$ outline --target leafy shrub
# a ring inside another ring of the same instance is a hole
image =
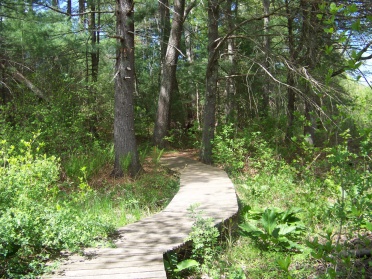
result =
[[[227,171],[232,172],[236,172],[240,170],[244,167],[245,163],[245,154],[246,156],[245,142],[244,138],[240,138],[236,137],[233,124],[223,126],[219,132],[217,133],[213,142],[213,158],[214,162],[223,166]]]
[[[262,247],[265,249],[276,249],[283,250],[297,249],[301,250],[301,246],[294,242],[304,232],[305,228],[303,224],[296,215],[300,210],[298,209],[291,209],[283,211],[273,208],[268,208],[263,211],[261,210],[254,211],[247,207],[246,207],[244,216],[246,221],[239,226],[241,230],[241,235],[250,237],[258,243]]]
[[[104,237],[113,229],[106,222],[94,216],[84,215],[73,209],[76,203],[82,202],[87,192],[87,187],[81,187],[80,192],[72,193],[70,197],[63,200],[57,200],[60,191],[57,182],[59,174],[59,164],[56,158],[38,154],[31,142],[22,142],[23,150],[17,150],[13,147],[8,147],[4,139],[1,143],[0,190],[0,233],[0,277],[13,278],[18,278],[26,274],[31,277],[42,272],[45,260],[62,249],[69,249],[76,250],[80,247],[89,244],[97,237]]]
[[[219,231],[214,225],[212,218],[204,218],[201,212],[196,209],[197,205],[190,207],[190,216],[194,219],[194,223],[192,227],[191,231],[186,241],[192,241],[192,253],[191,258],[196,261],[200,263],[198,269],[200,273],[210,271],[210,268],[218,253],[219,248],[217,244],[218,244]],[[191,262],[191,265],[194,265],[194,262]]]

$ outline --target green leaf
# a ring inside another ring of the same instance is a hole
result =
[[[292,208],[288,210],[287,210],[282,213],[281,221],[284,223],[294,223],[300,221],[300,219],[299,218],[294,215],[298,213],[299,213],[303,210],[299,208]]]
[[[262,217],[261,221],[264,228],[269,235],[272,235],[274,230],[276,227],[276,222],[277,214],[275,211],[275,210],[270,209],[266,209],[262,216]]]
[[[323,256],[323,251],[316,251],[318,252],[312,251],[314,252],[311,252],[312,257],[314,257],[316,259],[321,259]]]
[[[347,10],[350,14],[352,13],[356,13],[358,10],[358,8],[356,4],[352,4],[352,5],[347,6]]]
[[[351,26],[352,30],[356,31],[360,31],[361,30],[361,26],[359,18],[358,20],[354,21],[356,22],[353,22]]]
[[[239,225],[239,226],[242,231],[243,236],[245,234],[256,236],[259,236],[264,234],[259,228],[254,225],[250,223],[245,223],[241,225]]]
[[[276,227],[273,231],[271,235],[275,238],[278,238],[279,236],[279,234],[280,228]]]
[[[337,6],[333,1],[330,5],[330,11],[332,12],[336,11],[337,13]]]
[[[276,261],[280,268],[284,271],[288,272],[288,269],[290,265],[291,261],[291,260],[290,256],[286,256],[288,257],[281,257],[276,259]]]
[[[328,55],[332,53],[333,49],[334,49],[332,45],[331,46],[325,45],[325,53]]]
[[[278,225],[279,230],[280,228],[279,234],[281,235],[285,235],[289,234],[294,231],[296,231],[298,227],[296,226],[289,226],[286,224],[282,224]]]
[[[332,27],[328,28],[324,28],[324,32],[328,34],[330,34],[334,33],[334,28]]]
[[[181,262],[177,264],[177,269],[176,269],[173,271],[179,272],[183,270],[188,269],[194,267],[198,267],[199,265],[200,264],[196,261],[192,259],[186,259],[188,260],[181,261]]]
[[[372,231],[372,223],[370,222],[366,222],[365,227],[370,231]]]

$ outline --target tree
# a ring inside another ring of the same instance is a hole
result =
[[[160,90],[154,132],[154,144],[162,148],[164,147],[164,138],[168,130],[169,121],[170,101],[171,97],[176,85],[176,73],[180,42],[183,28],[185,3],[185,0],[174,0],[174,11],[170,34],[166,53],[162,65],[160,83]]]
[[[212,164],[212,143],[214,136],[216,115],[216,98],[218,87],[217,88],[218,72],[218,55],[216,55],[217,50],[218,36],[219,5],[219,0],[208,0],[208,23],[209,21],[208,30],[208,62],[206,72],[206,85],[205,102],[203,124],[202,140],[200,154],[201,161],[207,164]]]
[[[117,177],[123,176],[123,169],[126,161],[129,166],[129,171],[131,176],[137,175],[141,170],[141,166],[139,160],[135,135],[134,124],[134,109],[133,96],[135,88],[134,59],[134,23],[133,18],[134,8],[134,4],[133,0],[116,0],[116,32],[117,44],[115,72],[115,90],[114,135],[115,157],[114,169],[112,174]]]
[[[264,59],[263,66],[266,70],[270,71],[270,39],[269,35],[270,19],[269,15],[270,11],[270,0],[262,0],[263,6],[263,11],[265,16],[263,20],[263,45]],[[264,84],[262,88],[263,94],[263,100],[262,115],[268,115],[269,105],[270,92],[271,88],[270,79],[267,75],[265,75],[266,77],[264,81]]]
[[[90,12],[89,28],[91,40],[91,53],[90,51],[91,59],[91,71],[92,81],[95,82],[98,80],[99,58],[99,52],[100,34],[99,30],[100,26],[100,1],[98,1],[97,7],[95,1],[96,0],[91,0],[89,4],[90,4],[91,14]]]
[[[225,90],[226,94],[225,109],[226,118],[227,122],[233,121],[236,115],[235,116],[234,100],[236,92],[236,84],[234,76],[236,73],[237,62],[236,59],[236,51],[235,40],[232,38],[227,38],[227,53],[228,67]],[[228,26],[228,30],[233,30],[234,26],[234,19],[232,11],[234,5],[235,14],[237,11],[238,5],[231,0],[227,0],[226,3],[225,16],[226,14],[226,25]]]

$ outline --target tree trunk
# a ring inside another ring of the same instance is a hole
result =
[[[72,0],[67,0],[67,13],[71,19],[72,9]]]
[[[80,24],[84,24],[85,26],[85,17],[83,13],[85,12],[85,0],[81,0],[77,1],[79,2],[79,22]]]
[[[209,24],[208,29],[208,63],[206,73],[206,91],[203,123],[202,142],[200,157],[201,161],[207,164],[212,164],[212,142],[214,138],[215,124],[216,98],[217,93],[218,67],[218,56],[213,53],[217,51],[216,47],[218,36],[219,3],[219,0],[208,0],[208,20]]]
[[[100,37],[99,30],[98,31],[99,26],[96,21],[97,16],[98,16],[98,20],[99,22],[100,12],[96,13],[96,6],[94,0],[91,3],[91,10],[89,27],[91,35],[91,71],[92,81],[95,82],[98,80],[99,55],[99,35]]]
[[[161,55],[161,63],[164,63],[165,56],[167,51],[167,45],[169,38],[170,28],[171,30],[170,22],[169,1],[167,0],[160,0],[158,1],[159,5],[160,23],[160,35]]]
[[[134,30],[133,11],[134,5],[133,0],[116,0],[116,35],[118,39],[117,46],[117,55],[115,69],[115,105],[114,128],[115,161],[114,166],[113,175],[117,177],[123,176],[124,172],[123,167],[129,167],[129,172],[132,177],[136,175],[140,172],[141,168],[138,155],[134,127],[134,111],[133,98],[135,87],[134,60]]]
[[[287,75],[287,86],[288,84],[287,93],[287,113],[288,117],[286,135],[285,139],[286,143],[290,143],[291,140],[293,136],[294,115],[295,109],[295,92],[293,88],[295,85],[294,75],[289,68]]]
[[[315,71],[317,67],[318,61],[317,55],[320,51],[320,46],[323,45],[322,39],[323,29],[316,15],[319,13],[319,9],[318,4],[314,3],[301,2],[301,5],[303,17],[303,35],[306,47],[306,51],[304,60],[307,70],[311,73]],[[305,80],[305,91],[306,99],[304,100],[305,106],[305,116],[306,122],[304,126],[304,133],[305,139],[310,145],[316,144],[315,132],[317,128],[316,121],[317,123],[317,107],[319,102],[316,94],[313,90],[310,80]]]
[[[192,64],[194,61],[194,54],[192,46],[191,34],[191,30],[189,30],[193,27],[189,24],[185,24],[184,27],[185,44],[186,50],[186,58],[188,63]]]
[[[266,70],[270,72],[269,67],[270,69],[270,64],[269,60],[270,56],[270,39],[268,35],[269,31],[270,18],[267,16],[270,12],[270,0],[262,0],[263,6],[264,15],[266,16],[263,20],[263,43],[264,59],[263,66],[264,66]],[[264,83],[262,87],[263,91],[263,100],[262,115],[266,117],[269,113],[269,104],[271,87],[270,83],[270,79],[267,74],[265,74]]]
[[[293,89],[295,85],[295,78],[293,70],[288,67],[287,78],[287,114],[288,116],[286,134],[285,139],[286,143],[290,143],[293,136],[294,113],[295,111],[295,90]],[[289,60],[290,65],[294,65],[297,55],[296,50],[294,45],[293,22],[294,20],[291,14],[288,0],[285,1],[286,6],[287,20],[288,38]]]
[[[304,131],[305,141],[311,145],[315,144],[314,143],[315,137],[315,128],[316,130],[314,115],[312,115],[312,106],[309,100],[305,100],[305,116],[306,122],[304,126]]]
[[[229,64],[228,75],[226,79],[226,97],[225,108],[226,122],[233,122],[235,117],[234,113],[235,109],[234,100],[236,92],[236,86],[234,76],[236,73],[236,68],[237,66],[235,54],[236,49],[235,48],[235,42],[233,38],[229,38],[227,41],[227,48],[228,60]],[[234,18],[232,12],[232,4],[233,4],[232,0],[227,0],[226,3],[226,11],[225,11],[227,22],[228,29],[231,30],[234,28]],[[235,10],[238,8],[236,4]]]
[[[158,106],[155,123],[154,134],[154,144],[162,149],[165,145],[164,138],[167,135],[170,112],[170,99],[176,85],[176,71],[179,52],[179,47],[182,33],[184,17],[183,19],[185,4],[185,0],[175,0],[174,5],[174,11],[172,24],[166,54],[162,65],[159,97],[158,102]]]

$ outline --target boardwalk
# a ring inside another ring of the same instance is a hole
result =
[[[187,209],[192,205],[199,204],[198,209],[202,210],[204,216],[214,218],[216,225],[236,214],[238,207],[234,188],[232,183],[223,170],[200,163],[185,157],[168,157],[162,159],[162,163],[172,169],[180,171],[180,189],[168,206],[161,212],[138,222],[119,228],[119,238],[116,243],[117,248],[108,248],[86,249],[84,253],[86,257],[74,256],[64,263],[56,274],[46,278],[88,278],[117,279],[134,278],[166,278],[163,261],[163,254],[181,246],[191,230],[193,221],[188,215]]]

